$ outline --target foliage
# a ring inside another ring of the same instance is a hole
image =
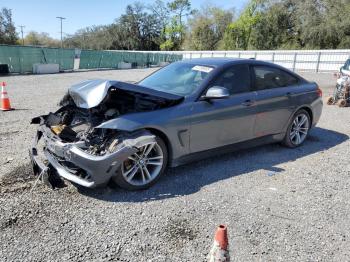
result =
[[[191,19],[189,19],[188,24],[189,29],[187,33],[187,38],[185,44],[185,48],[192,50],[215,50],[220,48],[222,38],[227,27],[233,20],[234,14],[234,10],[224,10],[215,6],[207,5],[199,11],[195,13]]]
[[[259,50],[266,50],[277,49],[282,47],[287,49],[292,48],[296,45],[294,38],[295,35],[293,31],[293,22],[288,12],[288,9],[285,3],[280,2],[276,3],[268,8],[266,8],[253,27],[253,28],[249,45],[251,48]]]
[[[350,48],[350,19],[346,19],[350,11],[350,0],[249,0],[245,8],[236,16],[233,10],[220,8],[209,4],[202,7],[199,11],[193,10],[190,0],[156,0],[147,6],[140,1],[127,6],[126,11],[111,24],[87,27],[79,30],[74,35],[67,35],[64,39],[64,46],[88,49],[158,50],[218,50],[223,49],[238,50],[255,49],[259,50],[278,49],[321,49]],[[0,44],[20,44],[12,18],[11,9],[3,8],[0,12]],[[51,38],[47,33],[30,32],[25,39],[25,44],[33,45],[60,46],[60,41]]]
[[[252,0],[247,6],[236,21],[235,21],[228,26],[225,33],[223,43],[225,49],[240,49],[247,50],[250,45],[251,37],[253,29],[260,20],[262,16],[261,12],[259,9],[261,4],[261,0]]]
[[[189,0],[175,0],[167,4],[169,14],[171,14],[171,18],[165,26],[163,35],[162,35],[165,41],[160,45],[161,50],[180,50],[183,44],[185,37],[186,27],[184,21],[185,17],[186,18],[195,12],[195,11],[191,9],[191,4]]]
[[[12,19],[12,13],[11,9],[3,8],[2,8],[0,12],[0,44],[16,44],[18,38],[13,20]]]
[[[168,25],[167,24],[164,30],[164,37],[165,41],[160,45],[161,50],[180,50],[182,45],[182,35],[183,37],[185,31],[184,26],[179,23],[179,20],[174,17],[173,17]]]
[[[48,33],[43,33],[45,32],[39,33],[34,31],[30,31],[26,36],[24,39],[24,44],[27,45],[41,46],[54,47],[60,46],[60,41],[55,39],[51,38]]]

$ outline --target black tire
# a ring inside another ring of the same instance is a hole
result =
[[[122,167],[119,168],[115,176],[112,177],[112,182],[116,183],[118,186],[127,190],[132,190],[132,191],[136,190],[140,190],[147,189],[156,183],[161,177],[164,173],[167,167],[168,157],[168,153],[167,148],[164,142],[160,137],[156,136],[156,142],[159,146],[161,149],[163,153],[163,163],[161,169],[159,173],[153,180],[148,183],[144,185],[135,185],[128,182],[124,177],[122,173]]]
[[[292,118],[287,129],[285,136],[282,142],[283,145],[290,148],[294,148],[299,146],[303,144],[306,139],[307,139],[308,133],[311,127],[311,119],[309,114],[306,110],[302,109],[296,112]],[[304,115],[307,117],[308,127],[307,132],[305,137],[302,141],[301,143],[297,144],[294,142],[292,140],[290,135],[293,127],[294,120],[302,115]]]

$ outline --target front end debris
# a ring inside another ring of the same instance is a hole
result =
[[[32,124],[37,124],[38,128],[32,145],[29,151],[33,167],[34,173],[40,176],[43,181],[54,188],[62,186],[63,182],[62,178],[85,187],[92,188],[105,185],[117,171],[125,160],[146,144],[155,143],[155,137],[146,130],[140,130],[133,132],[127,132],[114,129],[99,128],[98,126],[104,122],[125,114],[160,109],[177,103],[179,98],[151,94],[150,92],[138,93],[134,85],[124,84],[119,88],[111,84],[121,82],[104,82],[98,81],[94,90],[93,83],[87,82],[70,90],[60,103],[61,108],[54,113],[41,116],[32,119]],[[93,94],[99,93],[95,90],[99,90],[103,94],[98,96],[98,103],[92,100]],[[79,87],[82,95],[78,95]]]

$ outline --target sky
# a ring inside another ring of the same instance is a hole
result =
[[[55,17],[60,16],[67,18],[63,22],[63,32],[66,34],[73,34],[79,29],[89,26],[96,25],[104,25],[112,23],[118,17],[124,13],[127,5],[136,1],[134,0],[0,0],[0,8],[4,7],[12,9],[13,19],[19,33],[20,31],[19,25],[24,25],[24,35],[30,31],[45,32],[50,34],[50,36],[59,39],[60,37],[60,21]],[[191,0],[192,7],[198,9],[203,5],[210,3],[226,9],[234,7],[238,12],[246,4],[247,0]],[[140,0],[138,1],[146,4],[151,4],[155,1],[149,0]]]

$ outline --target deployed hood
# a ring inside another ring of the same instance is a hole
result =
[[[119,89],[136,93],[144,94],[152,96],[157,97],[171,101],[180,101],[184,97],[176,95],[155,90],[138,85],[124,82],[109,80],[95,79],[97,80],[90,80],[74,85],[69,88],[68,92],[71,97],[76,105],[81,108],[92,108],[98,106],[104,99],[107,95],[109,90],[113,87]]]

